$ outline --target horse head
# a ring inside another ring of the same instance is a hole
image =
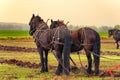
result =
[[[108,37],[111,37],[117,29],[111,29],[109,30],[108,31]]]
[[[63,21],[58,20],[54,21],[53,21],[51,18],[51,22],[50,29],[51,29],[59,27],[66,24],[63,23],[65,22]]]
[[[30,28],[29,33],[30,35],[34,35],[33,34],[36,30],[37,27],[42,21],[43,23],[43,19],[40,18],[42,17],[36,16],[33,14],[30,20],[29,24]]]

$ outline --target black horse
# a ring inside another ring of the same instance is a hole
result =
[[[113,36],[114,39],[117,46],[116,47],[118,50],[119,48],[119,44],[118,43],[120,40],[120,30],[116,29],[111,29],[109,30],[108,31],[108,35],[109,37]]]
[[[50,30],[46,23],[42,20],[44,19],[40,19],[42,18],[38,16],[35,16],[34,13],[29,23],[30,27],[29,35],[30,34],[31,36],[32,34],[35,40],[35,42],[37,46],[38,51],[40,55],[40,59],[42,67],[41,68],[41,72],[47,72],[48,70],[47,64],[48,58],[47,60],[48,52],[51,48],[55,50],[56,52],[56,54],[55,54],[59,62],[57,69],[55,73],[56,75],[60,75],[64,69],[65,74],[68,75],[69,75],[70,66],[69,59],[71,46],[70,42],[71,44],[71,37],[68,31],[69,30],[67,30],[63,27],[57,28],[53,28],[55,29]],[[62,56],[63,54],[63,58],[62,60]],[[44,50],[45,54],[43,52]],[[64,67],[62,66],[64,65]],[[63,62],[63,65],[62,64]]]
[[[100,58],[99,59],[100,53],[100,37],[98,33],[94,30],[90,28],[84,27],[86,28],[80,28],[79,30],[73,31],[71,33],[72,41],[71,52],[75,52],[79,51],[83,49],[85,50],[88,61],[88,68],[87,70],[88,74],[91,74],[92,70],[92,64],[91,51],[93,54],[95,66],[95,74],[99,74],[99,70]],[[65,25],[66,27],[67,28],[66,24],[65,24],[62,22],[58,20],[59,21],[55,21],[51,20],[51,23],[50,28],[52,29],[54,28],[62,26],[60,25]]]

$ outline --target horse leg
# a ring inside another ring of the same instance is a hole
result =
[[[48,72],[48,50],[45,50],[45,60],[44,58],[45,64],[45,72]]]
[[[93,53],[94,61],[95,73],[95,74],[99,74],[99,69],[100,59],[100,55],[99,51],[95,50],[97,51],[93,50],[94,55]],[[96,55],[95,56],[95,54],[96,54]]]
[[[88,64],[87,73],[90,74],[92,73],[92,62],[91,53],[87,50],[85,49],[86,54],[88,62]]]
[[[39,46],[37,47],[38,49],[38,51],[40,55],[41,69],[41,72],[45,72],[44,61],[43,53],[43,49]]]
[[[94,63],[95,71],[94,73],[97,74],[99,74],[99,70],[100,58],[100,43],[95,43],[93,50]]]
[[[95,69],[95,74],[99,74],[99,68],[100,58],[97,56],[93,54],[94,60],[95,65],[94,63]]]
[[[70,69],[70,63],[69,58],[70,60],[70,55],[69,54],[71,53],[67,54],[64,53],[64,71],[66,75],[69,75]],[[67,52],[67,49],[66,50]]]
[[[61,53],[57,51],[56,58],[57,56],[58,61],[58,65],[57,69],[55,73],[56,75],[60,75],[61,74],[63,70],[62,65],[62,60],[63,62],[62,57],[62,53]]]
[[[119,45],[117,40],[116,43],[117,46],[116,49],[119,49]]]
[[[64,57],[64,68],[65,66],[64,71],[67,76],[70,74],[70,63],[69,59],[70,59],[71,45],[71,37],[67,36],[66,35],[64,46],[63,51],[64,55],[63,53]]]

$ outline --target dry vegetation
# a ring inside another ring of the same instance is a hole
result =
[[[57,61],[54,56],[50,53],[49,56],[48,60],[49,62],[49,72],[47,73],[42,73],[38,72],[40,71],[38,66],[36,67],[28,67],[31,66],[40,65],[39,62],[39,56],[38,52],[35,51],[35,52],[22,51],[22,49],[20,49],[21,51],[16,50],[16,51],[5,50],[4,48],[4,50],[0,50],[0,62],[3,64],[0,64],[0,79],[3,80],[14,80],[12,79],[19,80],[24,80],[28,79],[39,80],[113,80],[111,79],[119,80],[120,76],[120,69],[115,70],[114,72],[115,76],[119,76],[117,77],[111,77],[108,75],[104,75],[103,77],[95,76],[86,77],[84,73],[81,71],[80,70],[81,64],[80,66],[79,60],[77,54],[71,54],[72,57],[77,64],[78,69],[79,73],[75,74],[72,71],[70,75],[71,76],[66,77],[63,73],[61,76],[55,76],[53,75],[55,71],[57,65]],[[102,56],[103,56],[114,59],[120,59],[120,56],[114,54],[118,54],[120,53],[120,49],[117,50],[115,47],[117,47],[114,44],[114,40],[111,38],[102,38],[101,43],[101,48]],[[4,39],[0,39],[0,45],[2,46],[6,46],[22,48],[24,47],[25,49],[30,48],[36,48],[34,41],[32,38],[26,39],[15,39],[8,38]],[[101,59],[100,70],[103,71],[107,69],[109,69],[117,65],[119,65],[120,60],[112,60],[106,59],[101,57]],[[84,65],[85,68],[87,65],[87,61],[86,57],[83,52],[81,55],[82,64]],[[71,66],[73,66],[72,64],[71,62]],[[105,55],[102,54],[104,53]],[[113,55],[110,55],[111,54]],[[27,66],[28,65],[30,66]]]

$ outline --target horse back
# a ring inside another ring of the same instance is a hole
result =
[[[81,41],[81,43],[85,43],[90,44],[95,42],[96,38],[96,36],[99,36],[99,34],[94,30],[90,28],[83,28],[79,29],[79,34],[80,38],[79,38]]]
[[[116,40],[120,41],[120,30],[118,30],[114,32],[113,38]]]

